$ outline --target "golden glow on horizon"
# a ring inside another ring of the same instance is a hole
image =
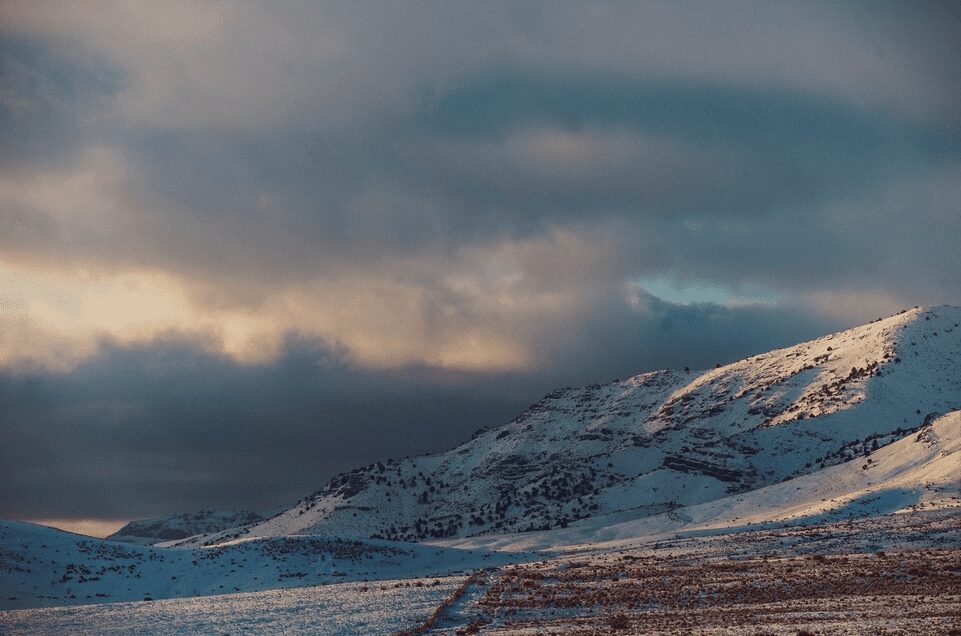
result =
[[[31,519],[27,522],[47,526],[83,535],[100,538],[105,537],[115,532],[125,525],[130,520],[92,519]]]

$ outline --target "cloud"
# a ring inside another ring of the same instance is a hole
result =
[[[608,69],[619,73],[701,80],[712,77],[724,83],[781,85],[793,90],[817,93],[920,118],[951,118],[961,104],[956,64],[958,14],[950,7],[930,3],[915,10],[864,3],[799,7],[783,4],[740,2],[723,6],[652,4],[629,7],[614,3],[558,7],[552,3],[485,3],[484,8],[423,2],[401,7],[330,3],[323,6],[293,3],[280,10],[257,3],[166,3],[162,10],[151,5],[108,1],[79,4],[69,2],[7,4],[3,17],[7,30],[44,38],[121,62],[128,71],[131,83],[117,104],[122,115],[138,123],[178,127],[261,127],[303,118],[325,127],[351,126],[415,108],[420,93],[471,71],[504,64],[585,71]]]
[[[956,16],[937,7],[914,13],[911,31],[897,10],[740,4],[720,10],[679,6],[562,8],[535,4],[484,8],[418,6],[407,9],[297,6],[274,12],[255,4],[173,4],[161,13],[145,5],[108,4],[90,21],[91,5],[8,5],[3,23],[12,43],[3,93],[33,125],[10,135],[3,156],[16,163],[34,146],[30,170],[7,169],[2,177],[18,189],[5,197],[1,222],[22,257],[168,270],[231,288],[235,294],[264,297],[263,286],[300,283],[324,271],[427,252],[466,249],[588,225],[591,219],[627,221],[634,235],[667,256],[687,244],[684,228],[694,225],[761,240],[769,218],[812,244],[847,240],[825,227],[817,212],[850,205],[890,183],[961,163],[957,110],[958,70],[937,56],[958,45],[947,31]],[[667,258],[652,272],[647,254],[633,275],[650,275],[683,266]],[[703,263],[699,276],[726,264]]]

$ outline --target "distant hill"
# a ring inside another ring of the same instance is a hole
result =
[[[107,538],[111,540],[142,545],[151,545],[161,542],[182,539],[199,534],[217,532],[237,526],[259,522],[264,518],[250,511],[218,511],[204,510],[200,512],[176,514],[161,518],[132,521]]]

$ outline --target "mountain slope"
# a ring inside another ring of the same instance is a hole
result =
[[[510,535],[491,535],[441,541],[442,545],[476,549],[519,550],[567,549],[588,544],[590,549],[622,547],[636,543],[647,543],[668,537],[726,533],[770,527],[817,524],[917,510],[955,510],[961,513],[961,411],[953,411],[930,422],[919,430],[889,445],[844,463],[769,486],[659,515],[616,523],[603,516],[581,521],[566,529]]]
[[[610,522],[647,517],[757,489],[844,462],[895,441],[920,428],[936,414],[961,408],[961,308],[938,307],[908,310],[887,319],[700,373],[657,371],[606,384],[554,391],[511,423],[476,435],[472,440],[445,453],[375,464],[341,475],[291,509],[263,522],[186,540],[183,545],[214,544],[240,537],[319,533],[340,536],[379,537],[411,541],[562,528],[579,519],[603,516]]]

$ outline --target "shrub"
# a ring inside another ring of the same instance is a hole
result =
[[[630,621],[626,614],[616,614],[609,617],[607,621],[608,626],[613,630],[623,630],[630,627]]]

